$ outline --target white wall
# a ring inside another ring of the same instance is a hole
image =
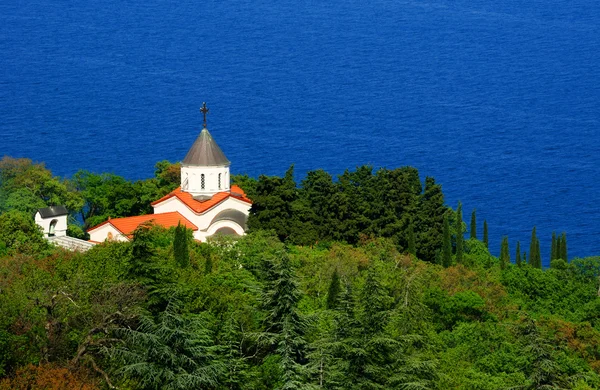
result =
[[[67,215],[51,217],[47,218],[42,218],[40,213],[36,211],[35,217],[35,221],[42,229],[45,237],[48,237],[50,232],[50,226],[54,220],[56,223],[54,231],[54,236],[60,237],[61,236],[66,236],[67,228],[67,221],[68,217]]]
[[[200,166],[189,166],[183,165],[181,168],[181,187],[182,191],[191,193],[194,195],[211,195],[220,192],[226,192],[230,190],[229,166],[202,167]],[[202,189],[201,176],[203,173],[205,176],[205,185]],[[219,174],[221,175],[220,186],[219,185]]]
[[[213,234],[218,228],[210,230],[210,224],[214,217],[220,212],[227,209],[234,209],[248,215],[251,205],[247,203],[234,198],[230,197],[216,206],[202,214],[199,215],[194,212],[175,196],[154,206],[154,214],[158,214],[175,211],[178,212],[197,226],[199,230],[194,232],[194,238],[203,241],[209,236]],[[231,226],[240,236],[244,234],[243,228],[233,221],[227,221],[236,226]],[[217,225],[218,223],[213,224]]]
[[[107,240],[109,236],[109,232],[112,236],[112,240],[117,241],[129,241],[129,239],[118,230],[111,224],[107,223],[93,230],[88,232],[90,235],[90,240],[97,242],[103,242]]]

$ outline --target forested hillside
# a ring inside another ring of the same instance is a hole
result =
[[[0,164],[0,389],[489,389],[600,388],[600,256],[566,261],[566,241],[556,239],[551,268],[543,270],[535,262],[519,261],[503,248],[500,258],[490,254],[484,241],[477,240],[477,221],[473,212],[469,239],[460,204],[455,211],[445,206],[441,186],[429,177],[422,183],[415,168],[374,171],[366,166],[345,173],[335,180],[323,171],[312,172],[297,186],[291,168],[284,177],[234,178],[255,202],[249,221],[250,233],[242,238],[218,237],[203,245],[192,240],[190,231],[141,225],[130,243],[107,242],[81,254],[50,246],[32,221],[33,210],[52,204],[67,204],[73,212],[71,233],[82,236],[82,228],[112,217],[148,212],[148,203],[178,185],[178,167],[165,162],[158,164],[156,178],[132,183],[113,175],[80,172],[70,179],[57,178],[41,165],[5,157]]]

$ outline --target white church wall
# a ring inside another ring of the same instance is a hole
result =
[[[91,241],[99,242],[103,242],[107,240],[111,241],[129,241],[129,239],[118,230],[111,224],[107,223],[89,232]]]
[[[194,238],[205,242],[207,237],[214,233],[208,233],[206,229],[209,229],[210,224],[217,214],[226,209],[231,209],[239,211],[247,215],[250,209],[249,204],[232,197],[230,197],[204,213],[199,215],[194,212],[180,200],[174,196],[154,206],[154,214],[158,214],[177,211],[200,229],[194,232]],[[243,234],[243,230],[240,226],[241,232],[237,234]],[[239,229],[234,229],[237,233]]]
[[[203,214],[200,226],[193,221],[199,228],[201,230],[207,230],[211,222],[217,214],[224,210],[231,209],[236,210],[248,215],[251,206],[247,203],[231,197],[227,198],[227,199]]]
[[[67,228],[67,222],[68,216],[66,215],[50,217],[46,218],[42,218],[40,212],[36,212],[35,217],[35,222],[41,227],[45,237],[48,237],[51,233],[51,227],[54,223],[54,236],[59,237],[66,236]]]
[[[153,206],[154,210],[153,214],[161,214],[169,212],[178,212],[187,219],[191,222],[195,224],[199,229],[200,227],[197,223],[197,214],[195,213],[180,200],[175,196],[174,196],[158,204]]]
[[[181,166],[181,185],[182,191],[188,192],[197,195],[207,195],[231,190],[230,189],[229,166],[223,166],[207,167],[199,166]],[[202,186],[202,175],[204,175],[204,189]]]

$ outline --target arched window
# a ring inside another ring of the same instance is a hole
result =
[[[55,236],[55,230],[58,220],[54,219],[55,220],[52,220],[49,226],[49,231],[48,236],[50,237]]]
[[[220,190],[222,186],[221,183],[221,179],[222,175],[220,172],[218,175],[218,189]]]
[[[201,189],[204,190],[205,188],[205,174],[201,174]]]

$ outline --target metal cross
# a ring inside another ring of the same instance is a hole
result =
[[[206,107],[206,103],[204,102],[203,101],[203,105],[200,109],[200,111],[203,115],[203,128],[206,128],[207,126],[206,120],[206,116],[209,111],[210,110]]]

